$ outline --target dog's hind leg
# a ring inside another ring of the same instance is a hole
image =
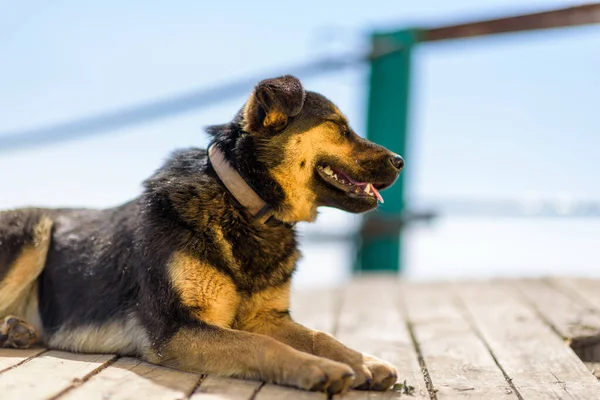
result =
[[[0,346],[26,348],[37,340],[41,329],[41,322],[38,309],[37,279],[44,267],[51,240],[52,220],[40,210],[19,210],[13,211],[0,212]]]

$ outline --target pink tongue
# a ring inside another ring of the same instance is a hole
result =
[[[345,178],[357,186],[361,187],[363,190],[367,191],[367,187],[368,189],[370,186],[370,191],[375,194],[375,195],[379,202],[383,204],[384,203],[384,199],[383,198],[379,192],[372,184],[368,183],[358,182],[354,180],[345,174],[343,174]]]

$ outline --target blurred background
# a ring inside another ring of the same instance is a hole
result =
[[[0,1],[0,210],[25,206],[65,207],[69,206],[108,207],[122,203],[141,193],[141,184],[176,148],[208,145],[204,127],[231,120],[257,80],[286,73],[297,73],[307,89],[324,93],[345,112],[357,132],[367,135],[369,99],[373,100],[373,80],[396,82],[406,74],[373,78],[370,61],[359,61],[371,52],[372,33],[434,28],[576,6],[581,2],[561,0],[523,0],[319,1],[127,1],[23,0],[18,2]],[[402,203],[399,262],[384,266],[414,280],[560,275],[600,276],[600,25],[588,25],[416,43],[411,47],[410,88],[406,142],[394,144],[400,133],[390,132],[391,150],[402,150],[405,161],[403,200],[392,193],[387,208]],[[363,218],[324,208],[316,225],[301,226],[303,254],[295,286],[329,286],[349,278],[355,264],[356,234]],[[151,105],[137,113],[138,105]]]

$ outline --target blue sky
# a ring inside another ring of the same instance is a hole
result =
[[[217,2],[177,1],[79,2],[75,0],[0,2],[0,133],[67,120],[247,77],[286,71],[284,67],[314,59],[325,52],[364,49],[369,31],[406,27],[427,27],[574,5],[574,1],[471,0],[365,1],[223,1]],[[421,45],[415,52],[411,148],[405,156],[411,195],[420,198],[468,197],[515,198],[534,193],[550,196],[567,195],[579,198],[600,198],[598,150],[600,146],[600,25]],[[0,209],[25,205],[102,207],[121,203],[139,193],[141,181],[157,168],[171,150],[185,146],[205,146],[207,139],[202,127],[229,120],[244,101],[243,97],[174,118],[112,132],[106,135],[51,147],[0,155]],[[306,88],[324,93],[344,110],[357,130],[364,131],[365,120],[366,68],[356,68],[305,80]],[[449,245],[459,234],[476,228],[455,227],[438,244],[427,242],[442,231],[431,231],[413,247]],[[444,264],[448,258],[428,259],[426,248],[411,264]],[[326,221],[357,221],[330,210],[324,216]],[[582,264],[599,253],[588,247],[572,250],[582,254]],[[562,227],[552,240],[559,244],[567,235]],[[454,263],[467,261],[465,252],[454,254]],[[600,232],[597,222],[585,221],[591,232]],[[494,230],[492,221],[480,228]],[[341,263],[339,257],[326,263]],[[334,43],[324,39],[333,34]]]

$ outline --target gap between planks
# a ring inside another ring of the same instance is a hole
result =
[[[413,398],[419,398],[424,399],[435,398],[435,393],[429,393],[419,358],[402,312],[400,304],[400,281],[396,275],[383,274],[379,275],[374,274],[357,278],[345,285],[340,293],[341,298],[335,333],[336,338],[349,347],[375,356],[391,363],[397,368],[399,374],[398,381],[414,387]],[[383,398],[397,398],[405,395],[391,390],[386,392],[375,392],[353,391],[342,398],[360,399]]]
[[[115,400],[122,400],[136,398],[143,398],[147,400],[175,400],[189,397],[201,378],[200,374],[194,374],[160,366],[148,363],[135,358],[125,357],[118,360],[87,380],[85,384],[70,390],[60,397],[61,400],[104,400],[108,399]]]
[[[455,285],[455,292],[460,299],[466,311],[498,362],[523,398],[530,399],[540,399],[572,397],[583,399],[596,399],[600,390],[600,385],[575,354],[542,318],[531,307],[524,299],[513,296],[497,285],[489,282],[481,283],[461,283]]]
[[[0,374],[13,368],[15,368],[44,353],[48,351],[47,349],[43,348],[17,349],[12,349],[0,348]]]
[[[437,394],[444,399],[486,398],[503,399],[518,399],[519,395],[506,379],[501,369],[490,352],[457,305],[451,285],[443,283],[435,284],[403,284],[401,289],[407,318],[414,336],[415,345],[419,351]]]
[[[552,285],[561,291],[565,292],[566,294],[575,298],[583,304],[595,310],[600,310],[600,279],[557,277],[556,277],[544,280],[549,284]]]
[[[497,284],[513,295],[523,298],[548,325],[568,344],[582,360],[591,362],[600,361],[600,311],[588,302],[585,293],[576,292],[564,284],[565,280],[555,281],[530,279],[510,282],[501,282]],[[600,290],[600,284],[596,289]]]
[[[0,374],[0,388],[2,388],[2,396],[8,398],[24,398],[34,400],[44,400],[51,399],[84,382],[91,376],[112,363],[117,358],[113,355],[101,355],[79,354],[57,351],[47,351],[34,358],[30,359],[14,368],[5,371]]]
[[[324,331],[333,335],[341,342],[351,348],[377,356],[395,365],[399,373],[399,382],[406,380],[407,384],[416,387],[412,398],[430,399],[423,377],[416,352],[399,309],[399,281],[395,275],[382,275],[356,278],[340,288],[292,292],[291,312],[294,320],[310,328]],[[291,394],[301,395],[301,399],[326,399],[325,394],[296,391],[286,388],[279,397],[271,397],[277,389],[272,385],[267,385],[257,394],[257,400],[293,398]],[[396,391],[379,392],[353,391],[341,396],[333,396],[334,399],[393,399],[407,396]]]
[[[584,362],[584,363],[586,366],[595,377],[600,380],[600,363],[596,362]]]
[[[546,280],[547,283],[576,302],[583,306],[586,314],[592,314],[595,318],[586,315],[585,321],[582,317],[577,323],[580,328],[583,331],[580,337],[573,337],[571,345],[574,350],[583,361],[592,362],[600,362],[600,322],[597,321],[600,319],[600,279],[555,278]]]

